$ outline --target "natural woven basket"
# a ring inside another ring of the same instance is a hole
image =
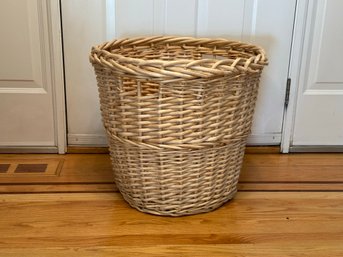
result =
[[[114,40],[92,48],[90,60],[94,67],[98,83],[103,121],[109,138],[111,155],[115,176],[115,182],[123,196],[130,205],[144,212],[162,215],[176,216],[200,213],[213,210],[232,198],[235,194],[247,137],[250,131],[260,75],[267,62],[264,51],[259,47],[225,39],[214,39],[182,37],[143,37],[130,39]]]

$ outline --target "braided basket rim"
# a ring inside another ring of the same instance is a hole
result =
[[[151,37],[142,37],[115,39],[96,46],[93,46],[89,57],[90,61],[93,65],[101,65],[115,71],[133,75],[160,78],[180,78],[189,79],[238,74],[244,72],[249,72],[253,73],[260,72],[268,62],[265,52],[261,47],[243,42],[221,38],[201,38],[187,37],[165,36],[153,36]],[[204,58],[199,60],[189,59],[179,59],[170,61],[166,60],[156,59],[149,60],[141,58],[134,58],[111,52],[112,49],[119,49],[126,46],[132,47],[151,45],[153,47],[157,45],[176,46],[195,46],[200,47],[202,46],[211,47],[216,50],[233,50],[239,52],[243,52],[250,55],[250,59],[242,57],[218,59],[212,58]]]

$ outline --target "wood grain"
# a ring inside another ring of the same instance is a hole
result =
[[[117,193],[30,194],[18,195],[0,195],[0,256],[45,256],[202,256],[331,256],[343,256],[343,218],[343,193],[337,192],[268,192],[239,192],[235,199],[213,212],[199,215],[175,218],[155,216],[138,212],[127,205]]]
[[[343,183],[288,183],[287,182],[281,183],[254,183],[256,182],[248,183],[244,183],[242,182],[238,184],[238,190],[241,191],[337,191],[343,191]]]
[[[17,173],[26,173],[35,172],[44,173],[46,170],[48,166],[48,164],[18,164],[14,172]]]
[[[343,154],[263,154],[251,153],[245,155],[239,185],[239,190],[244,191],[260,190],[273,191],[339,191],[343,190]],[[39,159],[40,163],[51,162],[61,163],[58,176],[47,176],[36,174],[33,176],[9,176],[5,173],[0,173],[0,193],[25,193],[32,192],[36,193],[49,192],[92,192],[97,191],[102,192],[115,191],[117,190],[113,183],[113,174],[109,156],[106,154],[69,154],[65,155],[45,154],[26,154],[22,155],[12,154],[0,154],[0,163],[19,163],[17,162],[36,163]],[[11,169],[6,173],[12,173]]]
[[[68,146],[67,149],[67,153],[70,154],[109,154],[109,150],[108,147],[94,147],[76,146]]]
[[[10,166],[10,164],[0,164],[0,173],[6,173],[8,170]]]
[[[0,185],[0,194],[7,194],[11,193],[15,194],[22,193],[56,193],[60,192],[64,193],[79,192],[117,192],[118,190],[115,184],[113,183],[102,183],[96,184],[98,183],[66,184],[10,184]]]
[[[290,154],[286,155],[282,154],[247,154],[245,157],[240,178],[240,182],[300,182],[298,183],[307,182],[343,182],[343,154]]]
[[[56,257],[92,257],[96,256],[107,257],[139,257],[143,256],[162,257],[175,257],[179,256],[190,257],[222,257],[226,256],[235,257],[263,257],[313,257],[338,257],[342,256],[342,250],[340,246],[340,242],[328,242],[323,245],[318,245],[314,243],[290,244],[281,243],[277,244],[270,244],[268,243],[259,245],[239,244],[235,244],[229,245],[225,244],[211,245],[199,245],[195,244],[189,245],[166,245],[144,246],[129,246],[85,247],[86,248],[73,247],[57,247],[28,249],[16,249],[2,249],[2,256],[11,257],[25,256],[26,257],[47,257],[51,256]]]
[[[51,163],[53,160],[58,163],[63,162],[58,173],[58,176],[35,176],[12,176],[0,177],[0,184],[40,184],[44,183],[55,184],[60,184],[73,183],[77,184],[84,183],[106,183],[113,182],[113,174],[109,156],[106,154],[72,154],[68,155],[46,154],[27,154],[23,155],[11,154],[0,154],[0,162],[12,162],[16,163],[20,162],[35,163],[39,162],[42,163],[46,162]]]

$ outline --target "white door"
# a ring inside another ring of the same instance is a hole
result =
[[[101,122],[96,84],[94,72],[88,61],[88,56],[91,46],[115,38],[146,35],[179,35],[203,37],[220,37],[231,38],[258,44],[265,48],[271,64],[265,69],[262,79],[252,130],[252,134],[247,141],[251,144],[280,144],[284,109],[284,103],[293,25],[296,0],[244,0],[108,0],[94,1],[72,0],[62,0],[62,13],[64,40],[66,82],[68,114],[68,144],[73,145],[97,145],[106,144],[106,138]]]
[[[323,0],[319,1],[309,0],[307,8],[307,16],[304,41],[299,80],[298,98],[296,104],[296,109],[291,151],[320,151],[326,148],[322,146],[343,146],[343,34],[343,19],[342,15],[343,5],[343,1],[339,0]]]
[[[0,7],[0,122],[0,147],[4,153],[19,148],[47,152],[56,152],[59,144],[57,129],[56,106],[62,106],[64,102],[54,104],[54,99],[57,99],[56,94],[61,94],[61,88],[58,92],[53,90],[55,86],[63,87],[61,66],[57,67],[61,58],[61,43],[58,39],[58,16],[58,0],[0,0]],[[63,106],[61,112],[58,116],[63,117]]]

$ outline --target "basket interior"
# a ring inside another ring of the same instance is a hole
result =
[[[127,45],[124,44],[119,47],[114,47],[107,50],[114,54],[119,54],[125,57],[135,58],[139,59],[148,60],[162,60],[166,61],[182,60],[219,59],[217,60],[225,59],[235,59],[239,58],[244,59],[248,59],[252,57],[257,55],[259,53],[252,51],[247,51],[247,49],[229,46],[218,47],[218,46],[195,45],[191,45],[165,44]]]

